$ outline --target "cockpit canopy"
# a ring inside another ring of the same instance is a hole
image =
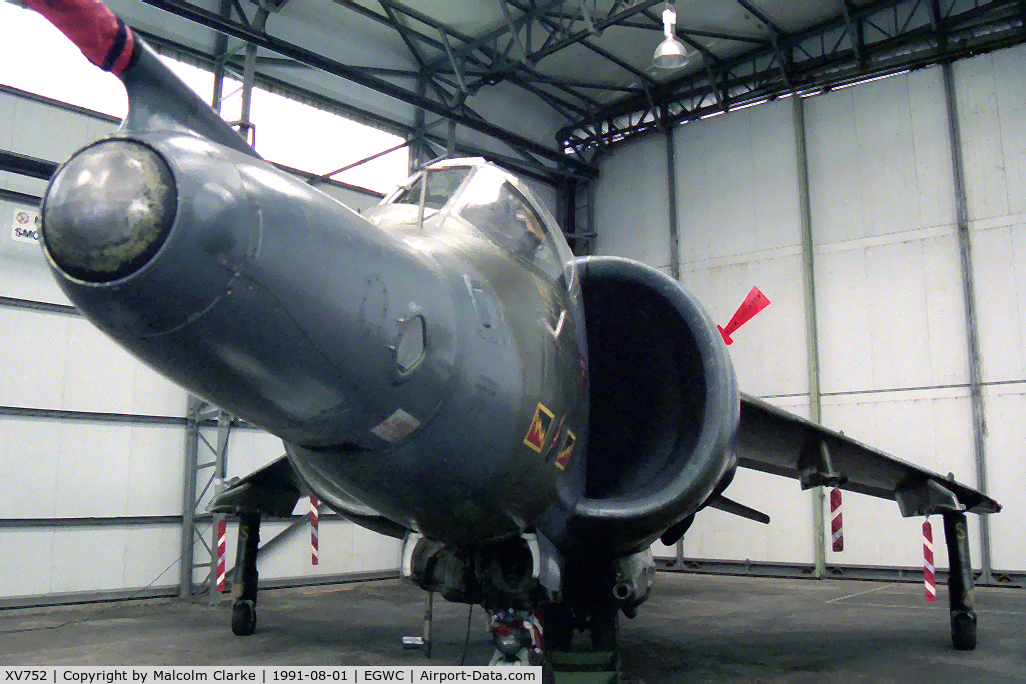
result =
[[[411,177],[409,181],[382,202],[383,205],[398,204],[405,204],[419,206],[423,195],[425,210],[440,210],[453,196],[473,169],[467,165],[456,167],[430,168]],[[427,177],[427,188],[424,182]]]
[[[458,217],[483,234],[502,249],[532,264],[553,278],[559,278],[565,264],[572,260],[573,256],[554,220],[522,182],[493,165],[477,159],[456,159],[433,165],[411,177],[405,184],[383,200],[380,207],[404,205],[417,207],[418,222],[442,212]]]

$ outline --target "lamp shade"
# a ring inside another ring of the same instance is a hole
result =
[[[668,37],[657,46],[653,56],[653,64],[657,67],[665,69],[675,69],[685,66],[689,60],[689,56],[684,45],[674,37]]]

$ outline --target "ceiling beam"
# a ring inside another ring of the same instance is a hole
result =
[[[806,29],[778,37],[777,51],[766,45],[724,60],[718,72],[708,70],[684,74],[653,91],[652,96],[668,116],[666,123],[672,124],[695,119],[724,109],[722,99],[730,98],[727,107],[756,103],[785,94],[813,92],[874,77],[922,67],[1026,42],[1026,21],[1021,0],[994,0],[962,5],[945,3],[948,13],[942,14],[936,2],[932,18],[922,11],[923,0],[877,0],[862,6],[848,4],[848,17],[841,11],[831,18]],[[602,114],[581,119],[560,131],[559,140],[585,157],[590,151],[658,130],[658,122],[643,114],[651,108],[647,99],[634,94],[609,105]],[[863,35],[863,59],[860,63],[855,47],[846,39],[849,24]],[[795,54],[784,74],[780,62],[780,52]]]
[[[516,36],[523,27],[534,21],[551,8],[563,5],[565,0],[548,0],[550,1],[528,8],[520,17],[508,19],[507,23],[500,26],[477,37],[461,36],[464,43],[454,54],[459,57],[465,58],[475,50],[484,46],[506,35]],[[428,70],[437,69],[445,60],[439,59],[427,66]],[[505,10],[507,17],[511,17],[508,10],[511,4],[505,0],[499,0]]]
[[[399,136],[408,138],[421,135],[429,142],[444,148],[448,141],[442,136],[425,134],[436,125],[447,120],[443,115],[419,132],[417,127],[356,106],[333,99],[317,92],[288,83],[264,73],[257,73],[255,80],[260,86],[281,92],[287,92],[321,108],[338,114],[348,119],[362,123]],[[540,163],[532,164],[493,150],[487,150],[470,144],[457,141],[456,148],[460,156],[483,157],[516,174],[527,177],[555,186],[565,181],[568,175],[565,171]],[[160,51],[191,62],[212,67],[216,61],[210,54],[179,44],[143,30],[133,27],[133,32],[141,36]],[[112,123],[118,121],[111,116]]]
[[[571,90],[565,90],[563,94],[575,100],[569,100],[565,97],[558,97],[537,88],[518,74],[510,74],[505,77],[509,82],[540,98],[569,119],[586,114],[587,110],[575,102],[588,100],[585,96]],[[451,37],[471,39],[454,29],[400,3],[392,1],[387,4],[393,13],[405,15],[435,31],[445,31]],[[381,14],[360,4],[354,0],[332,0],[338,5],[398,31],[396,23],[386,14]],[[440,39],[417,30],[404,24],[405,36],[413,38],[441,54],[446,48]],[[498,82],[502,77],[495,77],[495,59],[489,60],[472,53],[466,56],[467,62],[493,76],[486,84],[490,85]],[[525,70],[528,75],[537,75],[537,71]]]
[[[530,91],[547,102],[551,106],[559,106],[575,111],[578,116],[586,112],[581,107],[563,98],[557,98],[554,103],[552,95],[536,88],[521,79],[516,70],[500,69],[496,65],[505,65],[509,60],[498,50],[486,45],[482,45],[477,48],[489,62],[477,58],[473,50],[463,55],[465,59],[487,69],[491,77],[476,84],[472,87],[481,87],[485,85],[493,85],[500,80],[506,80]],[[466,43],[476,40],[454,28],[396,0],[378,0],[382,5],[386,5],[393,11],[404,15],[436,31]],[[565,88],[565,94],[592,106],[600,104],[582,94]],[[355,9],[360,6],[353,0],[333,0],[338,4]],[[428,38],[440,52],[445,53],[444,42]],[[523,65],[520,69],[531,75],[538,75],[529,65]],[[447,56],[443,55],[436,60],[440,65],[448,62]],[[430,73],[438,71],[429,69],[430,65],[424,65]]]
[[[732,41],[749,44],[764,45],[769,43],[764,37],[756,37],[683,27],[678,26],[676,30],[678,36],[684,36]],[[662,32],[661,18],[656,25],[645,22],[626,20],[618,22],[619,26],[652,31]],[[645,15],[651,17],[651,10],[647,10]]]
[[[547,17],[540,17],[537,22],[549,32],[549,40],[539,49],[529,54],[528,59],[529,63],[536,63],[540,60],[572,45],[579,44],[632,74],[649,87],[658,85],[657,81],[647,74],[587,40],[594,32],[590,29],[571,31],[577,15],[571,15],[567,20],[567,28]],[[622,20],[631,17],[664,0],[641,0],[629,8],[616,12],[617,5],[612,6],[614,11],[599,21],[592,21],[592,28],[597,32]],[[528,10],[522,0],[505,0],[524,13]]]
[[[215,13],[181,0],[143,0],[147,4],[153,6],[230,36],[250,43],[366,87],[411,105],[448,118],[462,125],[501,141],[515,148],[521,147],[530,152],[550,161],[568,166],[576,172],[590,177],[598,174],[593,166],[568,156],[561,151],[516,134],[494,124],[454,111],[440,103],[389,81],[272,36],[264,31],[255,31]]]

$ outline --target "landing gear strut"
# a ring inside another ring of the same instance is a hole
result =
[[[974,650],[977,642],[977,616],[974,610],[974,599],[973,595],[974,579],[971,561],[964,504],[940,481],[930,479],[913,486],[896,492],[896,499],[904,517],[925,516],[938,513],[942,514],[949,559],[949,594],[952,643],[956,650]],[[949,479],[953,480],[954,476],[949,474]],[[984,508],[983,512],[991,512]]]
[[[233,604],[231,627],[234,635],[243,636],[254,634],[256,625],[256,610],[258,583],[257,558],[259,547],[259,536],[260,516],[259,512],[242,512],[240,516],[239,535],[237,547],[236,568],[236,576],[232,592],[235,600]]]
[[[589,601],[553,603],[546,604],[544,608],[547,644],[550,651],[573,651],[573,636],[575,631],[586,633],[590,636],[590,650],[613,652],[616,648],[617,636],[619,625],[618,607],[613,602],[602,597],[592,597]]]
[[[611,562],[595,559],[568,565],[564,580],[563,601],[544,604],[546,660],[557,682],[566,681],[602,684],[619,681],[619,664],[617,644],[621,603],[616,600],[613,588],[616,584],[618,573]],[[581,632],[582,637],[575,642],[575,632]]]
[[[974,650],[977,642],[977,616],[974,610],[974,582],[968,540],[968,534],[965,513],[958,511],[943,512],[944,527],[949,559],[949,594],[952,643],[956,650]]]

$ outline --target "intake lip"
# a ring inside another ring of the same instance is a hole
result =
[[[176,185],[170,167],[156,151],[140,142],[128,139],[107,139],[81,150],[60,168],[48,188],[44,202],[41,229],[45,250],[57,267],[70,277],[93,283],[109,282],[128,276],[142,267],[160,250],[173,226],[177,207]]]

